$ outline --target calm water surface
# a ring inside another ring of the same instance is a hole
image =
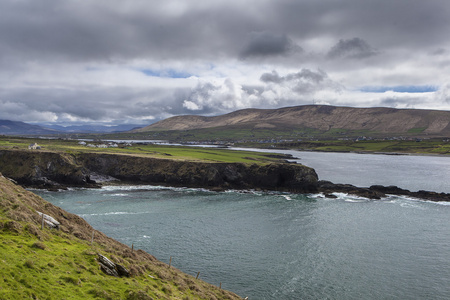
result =
[[[353,184],[360,187],[379,184],[387,186],[393,185],[413,191],[425,190],[450,193],[450,156],[429,156],[407,155],[383,155],[348,153],[310,152],[290,150],[279,150],[253,149],[252,150],[263,152],[272,152],[276,151],[280,153],[290,154],[301,159],[293,160],[315,169],[318,175],[320,180],[327,180],[337,183],[344,183]],[[247,148],[232,148],[238,150]]]
[[[143,249],[167,263],[172,255],[172,265],[193,276],[199,272],[202,279],[252,299],[450,299],[450,205],[392,196],[382,200],[375,201],[339,194],[337,199],[330,200],[317,195],[223,192],[219,193],[195,189],[169,188],[150,186],[117,186],[98,189],[79,189],[61,192],[36,191],[46,199],[71,212],[81,216],[97,229],[128,245]],[[409,156],[394,157],[388,164],[381,159],[380,165],[361,157],[332,156],[323,166],[328,166],[329,175],[317,170],[321,179],[364,185],[365,180],[381,185],[386,176],[396,177],[389,168],[398,160]],[[421,185],[447,188],[447,178],[433,177],[437,169],[441,172],[448,172],[448,165],[440,163],[432,166],[428,157],[413,157],[414,163],[429,166],[422,174],[428,174]],[[356,175],[339,165],[346,159],[353,161],[362,158],[355,170],[360,169],[365,175]],[[415,190],[433,189],[415,185],[416,177],[412,176],[402,185],[402,180],[388,183]],[[307,160],[319,163],[322,158],[309,158],[295,153],[305,165]],[[374,165],[385,172],[369,172]],[[369,159],[387,158],[383,156],[370,155]],[[339,180],[332,180],[336,173]],[[330,169],[330,160],[334,165]]]
[[[388,198],[381,201],[370,201],[341,195],[338,200],[327,200],[317,196],[228,193],[216,193],[198,190],[147,187],[110,187],[94,190],[76,190],[65,192],[41,192],[42,196],[53,203],[81,216],[97,229],[126,244],[145,250],[168,263],[169,257],[173,256],[172,265],[192,275],[200,271],[202,279],[225,288],[252,299],[448,299],[450,295],[450,206],[395,197]]]

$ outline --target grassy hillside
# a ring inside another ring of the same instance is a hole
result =
[[[81,218],[65,211],[47,202],[38,196],[14,184],[0,174],[0,275],[0,299],[205,299],[241,299],[237,295],[201,281],[161,262],[142,250],[133,249],[110,238],[95,230]],[[99,268],[98,253],[107,257],[115,263],[120,264],[129,270],[131,277],[114,277],[106,274]],[[61,224],[59,230],[41,226],[42,220],[37,211],[55,217]]]
[[[185,134],[189,134],[194,130],[211,129],[221,136],[223,132],[237,130],[254,132],[264,135],[264,131],[283,132],[292,136],[296,135],[305,137],[309,135],[320,136],[338,137],[343,135],[352,136],[358,135],[363,132],[375,136],[400,136],[398,135],[446,136],[450,135],[450,112],[446,111],[411,109],[400,109],[376,107],[370,108],[339,107],[323,105],[307,105],[303,106],[288,107],[277,109],[245,109],[223,115],[210,117],[198,116],[177,116],[166,119],[140,129],[134,130],[133,133],[157,133],[163,131],[178,131]],[[227,135],[235,139],[240,137]],[[277,138],[273,134],[270,138]]]

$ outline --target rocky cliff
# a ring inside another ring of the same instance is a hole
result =
[[[389,194],[409,196],[434,201],[450,201],[450,194],[425,191],[414,192],[393,186],[386,187],[377,185],[369,187],[358,187],[348,184],[337,184],[327,181],[318,181],[318,177],[314,169],[299,164],[287,163],[258,164],[230,163],[210,163],[151,158],[147,157],[113,154],[79,153],[75,154],[10,150],[0,150],[0,172],[12,179],[25,186],[42,188],[55,189],[71,186],[94,187],[100,186],[90,178],[94,176],[109,177],[131,184],[149,184],[205,188],[213,190],[236,189],[252,189],[301,193],[315,193],[320,192],[329,197],[334,197],[332,193],[341,192],[378,200]]]
[[[209,163],[149,158],[137,156],[110,154],[80,153],[74,154],[8,150],[1,150],[0,155],[0,170],[4,175],[13,179],[22,185],[45,187],[72,186],[91,186],[96,183],[90,179],[92,175],[109,176],[123,181],[141,184],[156,184],[217,189],[257,189],[302,192],[316,192],[318,177],[314,169],[299,164],[281,163],[266,164],[220,163]]]

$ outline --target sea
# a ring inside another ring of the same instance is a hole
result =
[[[56,192],[37,190],[33,191],[54,204],[82,217],[95,228],[127,245],[147,251],[160,260],[201,279],[251,299],[450,299],[450,203],[425,201],[409,197],[389,196],[380,200],[371,200],[344,194],[336,194],[337,199],[329,199],[320,194],[300,194],[234,190],[216,192],[200,189],[144,185],[138,186],[115,185],[94,189],[74,189]],[[416,191],[421,189],[449,193],[450,157],[428,156],[400,156],[347,153],[323,153],[286,150],[282,152],[294,155],[293,161],[315,168],[320,178],[338,183],[348,183],[360,186],[369,186],[373,184],[394,185]]]

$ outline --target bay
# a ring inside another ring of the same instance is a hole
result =
[[[193,276],[200,272],[200,278],[251,299],[448,299],[450,295],[450,205],[392,196],[379,200],[371,200],[339,194],[337,199],[327,199],[319,195],[285,194],[229,191],[225,192],[213,192],[200,189],[174,188],[151,186],[106,186],[100,189],[76,189],[58,192],[35,191],[47,200],[73,213],[80,215],[95,228],[128,245],[143,249],[167,264],[172,255],[172,265]],[[298,154],[302,163],[325,160],[323,164],[330,169],[329,180],[340,171],[341,175],[334,181],[357,184],[357,180],[379,181],[383,182],[387,172],[368,173],[364,170],[356,175],[339,167],[344,159],[360,165],[377,165],[376,160],[390,156],[369,155],[368,157],[357,154],[346,159],[343,152],[341,157],[332,156],[311,158]],[[429,157],[416,156],[414,164],[430,167]],[[422,190],[409,179],[409,188]],[[435,170],[434,166],[420,172],[432,174]],[[423,181],[435,181],[434,177],[427,176]],[[391,167],[392,161],[379,169]],[[391,183],[404,187],[398,181]],[[317,171],[323,180],[322,171]],[[426,183],[426,187],[436,183]],[[365,176],[372,178],[358,179]]]

